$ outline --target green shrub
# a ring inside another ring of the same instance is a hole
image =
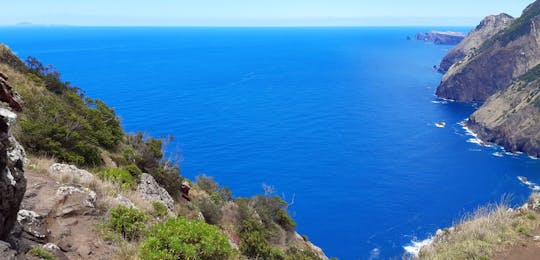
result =
[[[206,222],[210,224],[218,224],[221,219],[223,215],[221,210],[221,206],[215,203],[214,201],[206,199],[202,199],[197,201],[196,204],[200,210],[204,217]]]
[[[142,171],[134,164],[130,164],[122,167],[123,170],[130,172],[132,176],[139,178],[142,173]]]
[[[153,202],[152,203],[154,216],[159,217],[164,217],[168,215],[168,209],[166,205],[160,202],[155,201]]]
[[[124,189],[135,189],[137,184],[136,183],[131,173],[125,170],[119,169],[114,169],[110,168],[103,171],[99,174],[100,178],[101,178],[108,181],[119,184]]]
[[[216,227],[200,221],[187,221],[185,218],[170,218],[167,222],[156,224],[150,231],[142,246],[141,255],[142,259],[170,260],[185,259],[199,259],[203,260],[210,259],[227,259],[233,252],[226,236],[219,231]]]
[[[14,61],[14,57],[4,54],[2,59],[15,69],[28,76],[31,81],[23,84],[36,85],[32,87],[14,85],[15,89],[22,95],[25,102],[25,107],[19,122],[20,130],[16,133],[19,140],[27,150],[37,155],[52,156],[64,161],[82,166],[97,166],[102,164],[100,148],[109,150],[117,147],[124,135],[120,122],[113,109],[108,107],[104,102],[94,99],[86,98],[80,90],[61,80],[60,75],[52,66],[44,66],[37,59],[30,57],[25,65],[20,61]]]
[[[181,192],[180,188],[183,180],[180,174],[180,169],[176,163],[173,160],[164,158],[164,148],[168,142],[172,141],[172,137],[158,139],[145,135],[141,132],[138,133],[126,135],[126,147],[122,153],[126,161],[130,164],[136,165],[140,170],[153,176],[157,183],[167,190],[168,193],[174,198],[181,196]]]
[[[56,258],[53,254],[49,252],[38,246],[35,247],[28,251],[28,253],[33,256],[37,257],[41,259],[50,260],[55,260]]]
[[[276,248],[271,247],[266,239],[266,233],[264,226],[254,218],[249,218],[241,222],[239,232],[241,239],[239,249],[242,254],[251,258],[260,259],[284,259],[285,257],[282,251]]]
[[[142,236],[146,226],[145,224],[146,218],[143,212],[133,208],[129,208],[124,206],[120,206],[115,208],[110,211],[110,217],[106,225],[112,230],[122,235],[125,239],[130,240],[134,240],[138,239]]]
[[[259,195],[250,200],[253,205],[253,207],[257,212],[261,218],[262,222],[269,227],[274,223],[279,225],[287,231],[292,231],[296,226],[296,224],[288,214],[286,211],[287,203],[278,196],[267,196]]]
[[[322,259],[314,252],[309,250],[302,250],[295,247],[291,247],[293,248],[290,248],[285,252],[286,256],[285,260],[318,260]]]
[[[209,177],[203,174],[196,177],[196,184],[203,190],[211,196],[212,200],[218,204],[222,204],[224,202],[231,201],[233,197],[232,193],[228,187],[221,186],[215,181],[213,177]]]

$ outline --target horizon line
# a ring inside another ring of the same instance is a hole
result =
[[[0,24],[0,27],[32,28],[41,27],[69,27],[92,28],[100,28],[98,27],[107,28],[162,28],[166,27],[171,28],[302,28],[311,27],[315,28],[319,27],[338,28],[365,27],[472,27],[477,26],[472,24],[468,25],[460,24],[456,25],[448,24],[391,24],[383,25],[385,24],[361,25],[290,25],[81,25],[59,24]]]

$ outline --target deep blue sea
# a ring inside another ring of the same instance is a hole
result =
[[[346,259],[358,259],[399,257],[413,240],[423,240],[482,204],[499,201],[504,194],[511,194],[516,204],[522,203],[531,191],[517,180],[520,174],[540,183],[540,161],[523,156],[493,156],[498,148],[483,147],[473,143],[459,123],[475,110],[478,105],[440,102],[433,95],[442,76],[432,69],[451,47],[406,40],[406,36],[434,28],[104,28],[46,27],[36,28],[0,27],[0,41],[10,46],[20,57],[35,56],[47,64],[54,64],[66,80],[83,89],[87,95],[102,99],[115,108],[128,132],[142,130],[156,136],[173,134],[176,140],[169,146],[170,150],[182,154],[182,175],[192,178],[202,173],[213,176],[222,184],[230,187],[236,196],[248,196],[263,192],[262,183],[274,186],[276,193],[295,203],[289,209],[298,224],[298,231],[323,248],[328,255]],[[447,122],[445,129],[434,126],[439,121]],[[466,31],[470,28],[441,28]]]

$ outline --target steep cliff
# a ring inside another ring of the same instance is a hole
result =
[[[451,66],[476,50],[488,39],[509,26],[514,19],[512,16],[503,13],[501,14],[488,16],[482,20],[478,26],[466,36],[464,40],[462,41],[447,54],[443,59],[439,67],[439,72],[445,72],[449,70]]]
[[[523,152],[536,157],[540,157],[540,67],[539,65],[502,91],[498,92],[489,98],[483,106],[473,114],[466,123],[471,130],[478,134],[479,138],[485,141],[499,144],[509,151],[516,152]]]
[[[536,1],[525,9],[521,17],[513,21],[510,25],[487,40],[477,49],[473,51],[449,69],[438,88],[436,93],[439,97],[461,101],[484,101],[496,92],[507,87],[512,81],[540,63],[540,1]]]

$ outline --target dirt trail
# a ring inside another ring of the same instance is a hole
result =
[[[499,253],[489,259],[496,260],[540,260],[540,239],[538,239],[540,235],[540,227],[539,227],[531,233],[531,236],[524,237],[515,245],[504,249],[504,252]],[[535,241],[535,236],[538,238]]]

